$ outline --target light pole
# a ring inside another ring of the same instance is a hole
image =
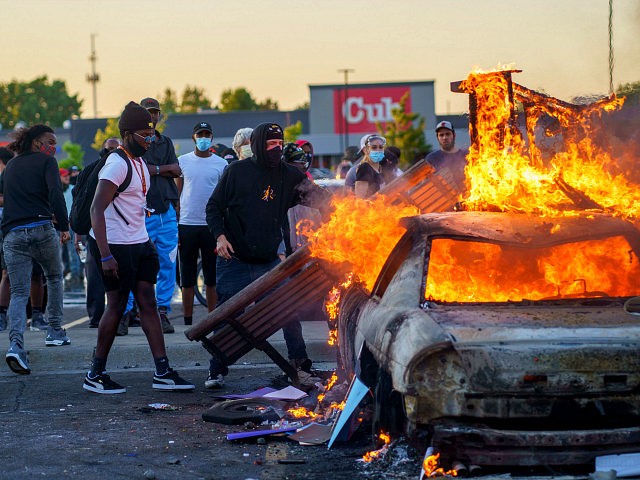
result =
[[[343,153],[348,145],[348,129],[347,112],[344,108],[348,99],[348,79],[349,73],[355,72],[355,69],[344,68],[337,71],[343,73],[344,77],[344,86],[343,109],[343,131],[344,137],[341,136],[341,149]]]
[[[92,84],[93,96],[93,114],[94,118],[97,118],[97,83],[99,82],[100,78],[99,74],[96,71],[96,62],[97,58],[95,48],[95,34],[91,34],[91,54],[89,58],[91,65],[92,73],[87,75],[87,81]]]

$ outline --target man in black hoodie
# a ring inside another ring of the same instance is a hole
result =
[[[278,248],[283,239],[283,225],[289,208],[300,203],[308,203],[311,199],[308,194],[315,188],[302,171],[282,161],[284,138],[282,128],[274,123],[264,123],[257,126],[251,134],[251,145],[253,156],[243,161],[231,163],[226,169],[208,202],[206,209],[207,224],[217,241],[216,288],[219,305],[223,303],[279,263]],[[284,332],[291,362],[298,365],[304,361],[306,370],[311,366],[300,330],[284,328]],[[204,383],[206,388],[215,388],[223,385],[227,369],[212,356],[208,380]]]

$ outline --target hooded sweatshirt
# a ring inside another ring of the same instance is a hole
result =
[[[296,168],[283,162],[273,168],[268,167],[266,161],[266,144],[267,128],[272,124],[266,123],[257,126],[252,133],[251,142],[253,157],[240,162],[233,162],[225,170],[206,206],[207,225],[216,239],[223,233],[231,244],[238,259],[246,263],[269,263],[276,259],[278,247],[282,239],[282,230],[288,209],[302,201],[303,192],[311,187],[305,183],[310,183],[304,174]]]

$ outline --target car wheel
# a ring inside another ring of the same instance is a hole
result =
[[[284,408],[284,402],[280,401],[261,398],[254,399],[250,399],[230,400],[217,403],[203,413],[202,417],[204,421],[218,423],[228,425],[239,425],[248,422],[252,422],[256,424],[260,424],[265,421],[278,421],[280,417],[275,410]]]
[[[382,431],[390,435],[394,438],[405,433],[404,431],[406,420],[402,398],[401,394],[393,389],[392,380],[389,374],[382,369],[378,369],[377,382],[374,390],[375,406],[375,410],[372,425],[373,430],[372,435],[377,438],[378,434]]]

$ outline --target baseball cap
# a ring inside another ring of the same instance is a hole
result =
[[[195,125],[193,129],[193,133],[194,135],[202,131],[207,131],[213,134],[212,128],[210,124],[206,122],[200,122]]]
[[[72,167],[71,165],[70,171],[78,171],[79,169],[79,167],[75,165],[73,165]]]
[[[148,110],[151,109],[161,110],[159,102],[155,99],[150,97],[146,97],[148,98],[145,98],[140,101],[140,105]]]
[[[68,176],[69,174],[69,170],[65,168],[59,168],[59,172],[60,176]]]
[[[445,128],[453,132],[454,132],[454,129],[450,121],[440,121],[436,126],[435,130],[436,132],[441,128]]]

